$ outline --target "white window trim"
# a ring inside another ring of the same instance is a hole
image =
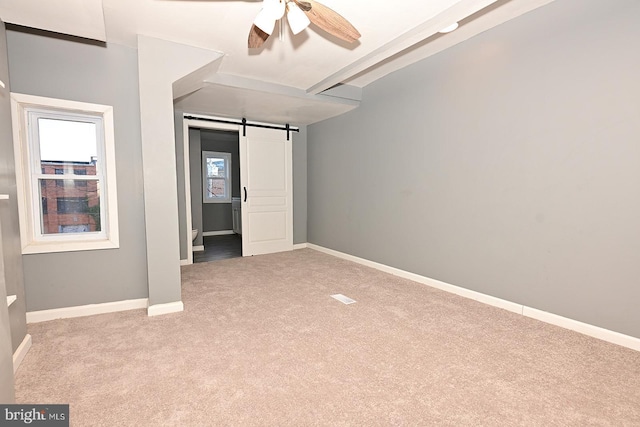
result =
[[[231,203],[232,182],[231,181],[232,177],[231,173],[232,165],[231,153],[207,151],[202,151],[202,178],[203,186],[202,190],[203,198],[203,203]],[[227,167],[225,169],[225,178],[226,184],[225,189],[226,191],[225,198],[220,198],[212,199],[207,197],[207,167],[206,160],[211,157],[223,158]]]
[[[33,239],[35,243],[79,241],[100,240],[106,240],[108,235],[107,227],[101,227],[101,231],[78,234],[44,234],[38,227],[41,220],[40,215],[40,180],[49,179],[68,181],[99,181],[101,189],[106,183],[106,175],[101,161],[97,163],[96,175],[76,175],[64,174],[52,176],[41,173],[40,149],[37,132],[33,126],[28,129],[31,133],[28,150],[30,163],[31,203],[32,213],[38,212],[38,216],[33,216],[34,226]],[[58,109],[54,111],[29,107],[24,107],[26,115],[35,121],[41,118],[47,118],[65,120],[76,118],[84,122],[93,123],[97,130],[97,154],[99,159],[105,159],[104,149],[105,145],[104,140],[103,117],[93,114],[80,114],[67,110],[62,112]],[[105,207],[106,199],[101,191],[100,202],[100,218],[109,218]]]
[[[20,227],[20,232],[23,254],[32,254],[119,248],[119,240],[116,173],[115,160],[115,144],[113,120],[113,107],[104,105],[48,98],[15,93],[11,93],[12,119]],[[39,216],[34,215],[34,209],[40,209],[39,202],[36,207],[34,192],[37,186],[32,185],[32,164],[28,140],[27,109],[42,109],[89,115],[102,118],[104,139],[102,164],[104,178],[102,191],[106,196],[101,211],[101,217],[106,212],[106,221],[101,222],[105,232],[68,235],[54,235],[43,238],[35,221]]]

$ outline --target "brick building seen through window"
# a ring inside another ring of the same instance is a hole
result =
[[[40,181],[42,217],[42,228],[43,234],[94,232],[101,231],[99,186],[97,180],[61,179],[44,179]],[[79,176],[96,175],[96,162],[94,158],[91,162],[47,161],[42,161],[41,165],[43,174],[57,175],[70,174]]]

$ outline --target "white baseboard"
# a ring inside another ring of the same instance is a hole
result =
[[[602,340],[625,347],[638,351],[640,351],[640,339],[602,328],[550,313],[524,306],[523,311],[523,315],[543,322],[551,324]]]
[[[182,266],[189,265],[192,263],[187,259],[185,260],[180,260],[180,265]]]
[[[167,314],[173,313],[180,312],[184,310],[184,306],[182,301],[178,301],[174,302],[161,304],[150,305],[148,308],[148,315],[149,317]]]
[[[105,303],[94,304],[37,311],[27,312],[26,317],[27,323],[35,323],[59,319],[80,317],[101,314],[138,309],[143,309],[148,307],[148,298],[141,298],[143,299],[128,300]]]
[[[382,264],[347,254],[312,244],[308,243],[306,247],[360,264],[394,275],[433,287],[448,292],[507,310],[515,313],[522,314],[522,305],[514,303],[460,287],[443,282]]]
[[[296,250],[303,249],[308,247],[307,243],[304,243],[300,244],[294,244],[293,246],[293,250]]]
[[[193,246],[192,249],[193,252],[198,252],[206,250],[204,249],[206,248],[202,245],[200,246]]]
[[[16,350],[13,355],[13,371],[15,375],[20,365],[26,356],[26,355],[31,347],[32,343],[32,338],[30,334],[26,334],[23,340]]]
[[[558,326],[599,339],[635,350],[640,352],[640,338],[630,336],[543,311],[460,287],[375,262],[313,244],[307,242],[306,247],[334,256],[376,269],[393,275],[407,279],[486,304],[500,308],[544,322]]]
[[[213,231],[203,232],[202,235],[204,237],[211,236],[230,235],[234,234],[236,233],[232,230],[224,230],[220,231]]]

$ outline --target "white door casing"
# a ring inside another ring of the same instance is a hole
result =
[[[243,256],[247,256],[293,250],[293,195],[292,162],[292,141],[287,139],[287,133],[282,130],[246,127],[246,136],[240,136],[241,189],[242,207],[242,238]]]

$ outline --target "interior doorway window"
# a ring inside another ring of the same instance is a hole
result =
[[[231,203],[231,154],[217,152],[203,151],[202,157],[203,163],[202,167],[203,181],[203,203]]]

